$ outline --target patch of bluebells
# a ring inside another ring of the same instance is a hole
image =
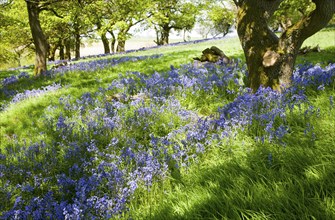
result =
[[[335,64],[330,64],[324,68],[318,65],[312,66],[314,65],[300,65],[293,74],[293,84],[294,84],[296,88],[300,88],[311,87],[318,90],[324,90],[325,86],[335,85]]]
[[[47,93],[55,91],[63,87],[59,84],[54,83],[54,84],[43,87],[41,89],[37,89],[27,90],[22,93],[17,93],[10,102],[10,104],[16,103],[21,101],[27,99],[40,96]]]
[[[7,86],[12,84],[16,84],[14,83],[18,82],[18,77],[14,75],[13,75],[9,77],[8,77],[4,79],[3,78],[2,84],[3,86]]]
[[[78,99],[68,96],[61,97],[58,105],[49,107],[44,119],[45,125],[45,136],[52,137],[52,141],[42,140],[36,143],[29,143],[16,140],[10,146],[6,146],[0,155],[0,184],[1,199],[8,202],[0,205],[1,219],[107,219],[120,216],[127,212],[135,191],[140,188],[147,189],[156,181],[160,181],[173,173],[173,169],[185,169],[197,159],[198,155],[204,153],[208,147],[221,140],[234,137],[238,130],[251,131],[257,129],[261,141],[284,143],[284,137],[290,130],[288,119],[290,112],[303,111],[301,115],[307,118],[316,113],[316,109],[309,105],[304,88],[309,86],[318,87],[311,78],[313,70],[317,76],[320,71],[308,68],[294,75],[293,86],[281,93],[265,88],[261,88],[254,94],[243,86],[243,67],[236,63],[231,65],[215,64],[196,65],[190,64],[179,68],[171,67],[170,71],[163,73],[156,73],[150,76],[140,73],[131,73],[115,81],[106,89],[101,88],[95,93],[85,93]],[[176,97],[199,92],[200,91],[211,94],[222,93],[235,95],[235,100],[219,109],[217,115],[201,118],[196,112],[186,109]],[[327,73],[334,74],[331,66],[324,69]],[[115,99],[108,98],[116,93],[123,94]],[[327,87],[326,80],[318,80]],[[269,154],[269,165],[273,156]],[[311,124],[307,133],[313,128]]]
[[[292,86],[280,93],[269,88],[259,88],[256,93],[252,93],[251,90],[241,94],[232,102],[219,109],[219,116],[215,122],[217,127],[222,130],[221,137],[234,136],[240,130],[246,130],[252,133],[258,133],[256,139],[262,142],[266,141],[280,143],[285,145],[283,139],[286,134],[290,132],[290,127],[288,122],[289,114],[294,112],[296,108],[305,119],[315,116],[319,117],[320,111],[309,104],[306,92],[310,89],[321,91],[335,83],[335,64],[331,64],[324,68],[317,66],[302,66],[293,73]],[[315,135],[312,126],[307,126],[305,133]],[[329,99],[332,107],[332,95]]]
[[[68,72],[79,71],[92,72],[101,69],[105,69],[105,68],[114,66],[122,63],[129,62],[134,62],[147,59],[155,59],[160,57],[163,55],[152,55],[150,56],[127,56],[118,58],[106,59],[100,59],[82,62],[79,62],[71,63],[68,65],[61,66],[57,68],[47,71],[47,75],[54,76],[52,75],[59,74],[64,74]]]
[[[281,141],[288,132],[289,128],[287,121],[287,113],[289,109],[293,110],[294,107],[306,102],[306,95],[299,95],[295,94],[293,100],[291,92],[289,89],[281,93],[274,91],[270,88],[260,88],[256,93],[252,93],[250,90],[239,96],[232,102],[219,109],[219,117],[216,121],[216,126],[223,131],[221,135],[224,137],[234,135],[240,130],[251,130],[252,133],[258,133],[257,140],[263,141],[267,140],[271,142],[273,141]],[[257,132],[254,132],[256,128]]]
[[[21,145],[16,143],[15,147],[7,147],[6,152],[9,156],[4,158],[3,179],[17,187],[2,190],[10,194],[10,201],[16,201],[2,208],[3,212],[2,216],[5,220],[15,216],[20,219],[34,218],[39,219],[53,218],[58,219],[91,219],[95,218],[102,219],[111,218],[127,211],[129,202],[135,191],[138,187],[151,186],[153,182],[164,178],[169,172],[169,161],[173,159],[184,163],[188,163],[187,152],[195,152],[190,144],[191,138],[185,139],[182,144],[175,133],[174,128],[180,124],[190,126],[196,124],[194,120],[198,118],[196,114],[183,108],[177,100],[173,98],[166,99],[165,105],[154,103],[147,103],[140,97],[130,103],[110,102],[106,101],[104,90],[96,94],[86,93],[78,100],[74,100],[70,97],[62,97],[59,106],[50,107],[45,119],[46,132],[54,136],[55,141],[51,143],[42,142]],[[61,114],[56,114],[59,108],[63,109]],[[165,119],[164,115],[174,115]]]
[[[197,63],[184,65],[178,69],[172,66],[171,67],[170,71],[163,73],[156,72],[150,76],[137,72],[129,73],[119,81],[125,89],[125,93],[129,94],[133,94],[141,92],[147,94],[150,98],[159,97],[167,97],[177,92],[182,93],[190,92],[191,93],[203,92],[208,94],[221,93],[228,94],[237,93],[244,84],[243,79],[244,78],[245,66],[241,65],[239,61],[236,61],[235,63],[228,65],[216,63],[207,63],[203,65]]]
[[[5,87],[16,83],[20,80],[18,79],[24,78],[28,78],[31,76],[26,72],[20,72],[19,75],[13,75],[8,77],[4,79],[3,79],[1,83],[3,87]]]
[[[150,56],[136,56],[124,57],[112,59],[97,60],[82,62],[75,63],[68,65],[58,67],[60,68],[52,69],[47,71],[46,75],[51,77],[57,74],[64,74],[71,71],[95,71],[98,69],[102,69],[120,64],[126,62],[134,62],[147,59],[155,59],[160,57],[163,55],[152,55]],[[4,79],[1,83],[3,87],[0,87],[0,95],[3,94],[7,98],[13,97],[9,103],[5,103],[0,106],[0,110],[4,110],[8,104],[17,102],[27,98],[37,96],[48,91],[55,90],[59,88],[55,84],[44,87],[40,89],[27,90],[20,93],[11,87],[19,82],[21,79],[25,78],[26,79],[31,77],[27,72],[22,72],[18,75],[13,75]],[[58,61],[53,63],[58,63],[62,61]]]

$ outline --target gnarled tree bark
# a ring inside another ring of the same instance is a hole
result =
[[[280,4],[283,0],[234,0],[238,9],[237,24],[237,30],[244,52],[249,72],[249,79],[250,87],[255,91],[261,86],[268,87],[272,87],[273,89],[280,90],[284,87],[289,87],[291,83],[291,79],[297,55],[301,46],[306,39],[325,27],[335,13],[335,0],[312,0],[316,7],[308,16],[304,17],[298,22],[290,27],[278,38],[268,27],[267,21],[278,8]]]
[[[47,70],[46,62],[47,58],[48,46],[46,38],[41,27],[40,21],[39,18],[40,9],[38,5],[38,2],[26,0],[27,7],[29,20],[29,24],[31,29],[32,36],[35,47],[35,60],[34,75],[36,76],[40,75]]]

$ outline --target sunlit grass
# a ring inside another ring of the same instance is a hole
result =
[[[153,190],[150,196],[155,197],[156,201],[150,205],[144,206],[145,210],[139,209],[134,213],[135,218],[146,219],[332,219],[335,215],[334,193],[335,189],[335,168],[334,141],[335,109],[329,110],[329,95],[335,95],[334,90],[328,93],[317,96],[313,104],[321,107],[321,116],[311,122],[315,126],[316,138],[315,142],[301,139],[304,135],[304,127],[294,126],[292,134],[287,137],[285,147],[268,144],[259,144],[248,136],[238,135],[235,139],[220,146],[214,146],[197,164],[192,166],[188,171],[183,173],[183,183],[171,188],[164,188],[164,192],[158,188]],[[293,117],[291,123],[295,124]]]
[[[174,159],[167,167],[169,175],[163,180],[156,178],[151,187],[142,185],[137,189],[128,205],[130,211],[119,216],[124,219],[283,219],[335,219],[335,213],[335,131],[335,108],[331,101],[335,94],[334,83],[321,90],[306,88],[310,103],[296,107],[283,118],[277,118],[277,123],[286,123],[290,128],[284,139],[285,144],[267,140],[263,143],[256,138],[264,133],[264,126],[257,122],[252,126],[236,129],[229,138],[211,142],[207,147],[205,152],[190,160],[191,166],[174,167]],[[82,134],[79,133],[82,124],[85,132],[84,121],[101,108],[112,101],[104,96],[93,96],[102,88],[106,89],[113,81],[131,76],[127,73],[138,72],[150,76],[156,72],[163,73],[171,70],[171,65],[178,67],[183,64],[192,62],[192,58],[199,55],[204,48],[216,45],[223,49],[228,56],[243,58],[238,39],[227,39],[192,45],[169,47],[133,53],[132,56],[158,54],[164,54],[160,58],[121,63],[115,66],[91,72],[75,71],[49,77],[22,79],[9,87],[21,91],[37,89],[55,83],[62,85],[60,89],[10,104],[0,112],[0,153],[4,152],[18,141],[22,144],[40,143],[42,140],[57,147],[57,157],[62,163],[52,173],[69,172],[67,165],[71,163],[78,163],[80,155],[74,155],[75,160],[67,160],[64,156],[67,148],[76,141],[76,135],[81,136],[78,141],[94,139],[104,144],[100,148],[104,147],[110,142],[108,135],[96,136],[92,130]],[[134,140],[146,149],[152,146],[151,137],[170,137],[169,133],[185,125],[187,121],[183,121],[176,113],[176,107],[167,110],[158,108],[159,105],[147,97],[142,103],[132,105],[127,100],[120,115],[122,121],[120,130],[107,131],[106,133],[116,135],[123,144]],[[198,113],[197,123],[202,123],[198,118],[215,117],[219,114],[218,109],[233,101],[238,94],[228,94],[224,91],[195,91],[191,89],[186,91],[173,93],[173,98],[179,101],[182,108]],[[92,105],[86,114],[80,115],[78,110],[66,110],[66,104],[60,104],[59,99],[69,97],[70,106],[81,102],[83,94],[92,93],[93,100],[101,102],[99,107]],[[306,60],[325,64],[329,58],[334,63],[333,51],[328,41],[320,45],[326,51],[316,54],[312,53],[298,59],[299,64]],[[69,140],[62,140],[56,125],[61,114],[69,121],[79,121],[75,128],[78,133],[68,136]],[[155,106],[156,114],[138,117],[138,109]],[[315,106],[312,113],[304,115],[309,104]],[[120,91],[116,89],[108,91],[103,95],[111,96]],[[325,34],[318,36],[321,43],[333,32]],[[13,177],[17,184],[23,182],[24,176]],[[46,126],[45,120],[48,116],[55,121]],[[11,98],[1,97],[0,104],[8,102]],[[38,191],[47,191],[48,181]],[[181,133],[176,139],[185,137],[186,133]],[[8,198],[0,191],[0,198]],[[10,76],[11,72],[5,72],[4,77]],[[310,41],[311,45],[316,43],[317,39]],[[44,161],[41,154],[39,160]]]

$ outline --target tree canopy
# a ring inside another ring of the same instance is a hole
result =
[[[83,37],[99,38],[104,46],[105,53],[125,51],[125,42],[130,36],[130,29],[136,25],[145,23],[147,28],[153,28],[156,32],[156,38],[155,42],[159,45],[169,43],[169,37],[171,30],[184,31],[191,31],[198,21],[203,34],[206,38],[209,33],[214,36],[227,34],[231,27],[237,24],[237,28],[251,74],[250,79],[251,86],[255,89],[261,85],[276,87],[280,82],[287,83],[282,76],[291,71],[292,67],[278,67],[279,63],[288,63],[294,64],[296,52],[304,40],[322,28],[333,18],[334,10],[334,0],[328,0],[212,0],[198,1],[176,0],[148,0],[144,1],[126,0],[44,0],[7,0],[0,3],[0,34],[1,38],[0,51],[0,63],[16,63],[20,65],[21,57],[35,50],[35,58],[36,75],[46,71],[46,60],[65,59],[71,59],[72,54],[79,59],[81,42]],[[281,56],[275,66],[263,67],[263,58],[265,54],[273,60]],[[279,38],[275,36],[272,30],[280,30],[284,33]],[[273,74],[275,67],[280,74],[276,77]],[[291,61],[287,60],[290,55]]]

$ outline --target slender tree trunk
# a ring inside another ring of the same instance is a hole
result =
[[[161,38],[160,43],[161,41],[162,45],[170,44],[169,43],[169,35],[171,28],[170,29],[169,25],[164,25],[162,29]]]
[[[71,60],[71,39],[66,39],[64,40],[65,52],[65,59],[67,60]]]
[[[80,48],[81,42],[79,30],[77,30],[75,34],[75,59],[79,59],[80,57]]]
[[[158,45],[162,45],[161,38],[161,30],[160,32],[159,28],[155,27],[156,36],[156,40],[154,42]]]
[[[75,45],[75,59],[79,59],[80,57],[80,49],[81,43],[80,28],[80,24],[78,18],[78,16],[76,16],[74,20],[75,20],[74,25],[74,29]]]
[[[64,60],[65,59],[64,48],[64,44],[62,43],[60,43],[59,50],[59,58],[60,60]]]
[[[109,54],[110,52],[109,41],[107,37],[106,38],[106,33],[102,33],[104,34],[101,34],[101,38],[104,48],[104,52],[105,54]]]
[[[104,31],[102,32],[102,25],[100,21],[96,22],[96,23],[98,31],[99,32],[101,33],[100,35],[103,45],[104,49],[104,53],[107,54],[111,53],[110,52],[109,41],[106,35],[107,31]]]
[[[40,24],[39,15],[40,10],[38,7],[37,3],[29,1],[26,1],[28,13],[29,21],[29,23],[35,47],[35,61],[34,74],[37,76],[41,74],[47,70],[46,62],[48,49],[47,41]]]
[[[110,33],[112,37],[111,44],[111,52],[115,53],[113,52],[115,52],[116,38],[113,32],[114,31],[109,31],[109,33]]]
[[[280,91],[282,87],[289,87],[291,84],[291,80],[297,55],[300,48],[304,40],[323,28],[329,21],[332,17],[335,11],[335,0],[312,0],[316,5],[316,9],[308,16],[303,18],[294,25],[290,27],[278,38],[269,28],[266,21],[278,8],[282,0],[265,1],[267,0],[246,0],[244,1],[235,2],[238,7],[237,26],[237,30],[244,52],[249,72],[249,85],[255,92],[260,86],[269,87]]]
[[[109,34],[110,32],[111,37],[112,37],[110,46],[112,54],[113,53],[115,52],[116,39],[115,35],[112,30],[108,30],[107,30]]]
[[[51,45],[49,48],[49,56],[48,60],[50,61],[54,61],[55,59],[56,51],[59,46],[60,46],[59,43],[58,43]]]

